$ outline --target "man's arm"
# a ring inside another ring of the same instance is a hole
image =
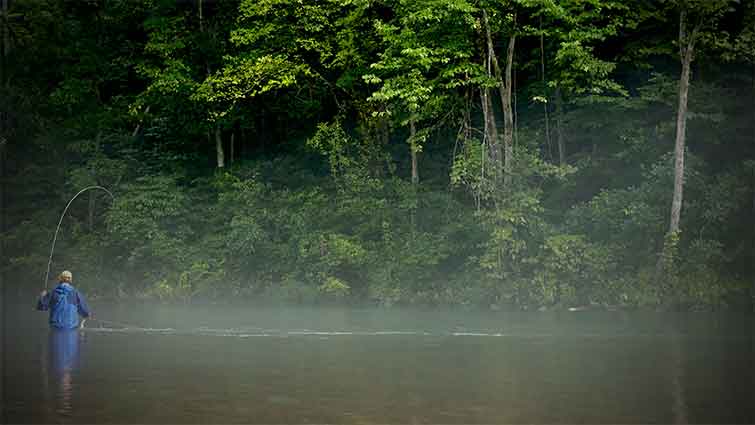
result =
[[[84,297],[81,293],[77,291],[76,293],[78,302],[77,304],[78,312],[81,316],[85,318],[89,318],[91,313]]]
[[[49,310],[50,297],[50,293],[47,292],[47,290],[45,290],[41,292],[41,293],[37,303],[37,310],[41,311],[45,311]]]

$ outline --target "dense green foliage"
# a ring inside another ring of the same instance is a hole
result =
[[[0,88],[3,274],[27,287],[40,287],[56,222],[67,201],[82,188],[96,183],[112,190],[116,201],[91,190],[76,200],[63,222],[52,270],[72,269],[78,285],[94,296],[136,296],[185,301],[236,297],[290,302],[365,302],[383,304],[470,305],[497,308],[560,308],[578,305],[708,307],[752,306],[755,290],[755,9],[754,1],[615,0],[11,0],[3,13]],[[675,117],[679,92],[679,16],[686,17],[696,41],[689,97],[681,232],[666,234],[674,182]],[[506,119],[514,123],[513,145],[506,141]],[[511,91],[512,117],[506,116],[506,86]]]

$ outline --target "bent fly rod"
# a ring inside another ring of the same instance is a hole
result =
[[[78,196],[87,191],[96,189],[101,190],[107,193],[111,197],[111,202],[114,201],[114,197],[112,193],[107,189],[100,186],[94,185],[85,188],[81,190],[73,196],[64,209],[60,217],[54,236],[52,243],[50,254],[48,261],[46,274],[44,283],[47,290],[48,286],[48,282],[50,269],[53,256],[54,249],[58,233],[64,217],[68,209],[73,202]]]

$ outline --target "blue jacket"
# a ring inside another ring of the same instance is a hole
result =
[[[54,290],[39,298],[37,305],[37,309],[41,311],[50,311],[49,322],[52,327],[60,329],[76,329],[79,325],[79,314],[83,317],[89,317],[90,313],[89,309],[83,296],[72,286],[68,283],[62,281]]]

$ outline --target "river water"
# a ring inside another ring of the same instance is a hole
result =
[[[5,305],[3,327],[2,419],[4,423],[578,423],[755,423],[755,356],[753,316],[715,313],[679,314],[604,312],[525,313],[321,308],[273,308],[216,306],[190,307],[99,305],[92,307],[100,321],[91,319],[80,333],[56,334],[47,330],[45,313],[34,312],[30,305]]]

